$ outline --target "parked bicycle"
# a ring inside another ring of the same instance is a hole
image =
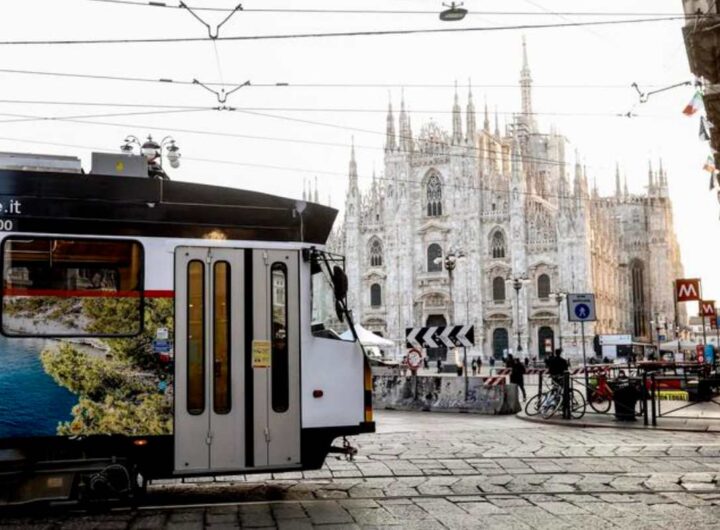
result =
[[[603,414],[609,411],[613,401],[613,391],[608,384],[607,379],[607,374],[603,373],[599,373],[597,376],[597,387],[590,393],[589,403],[591,407],[595,412]]]
[[[550,418],[562,409],[563,393],[563,383],[554,381],[549,390],[534,396],[528,401],[525,407],[525,411],[528,416],[541,415],[545,420]],[[570,414],[572,419],[579,419],[584,416],[586,409],[586,400],[580,391],[576,389],[570,389]]]

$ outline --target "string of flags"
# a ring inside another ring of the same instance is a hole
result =
[[[687,116],[692,116],[700,112],[705,110],[703,99],[702,80],[697,79],[695,83],[695,91],[691,99],[681,112]],[[709,191],[717,190],[717,199],[720,204],[720,173],[716,167],[714,153],[710,153],[703,165],[703,170],[709,172]],[[701,114],[699,121],[699,127],[698,136],[701,141],[711,141],[711,131],[713,124],[709,122],[705,116]]]

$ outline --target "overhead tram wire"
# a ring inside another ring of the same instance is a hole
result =
[[[428,83],[310,83],[305,82],[297,83],[286,82],[266,83],[253,83],[248,87],[253,88],[356,88],[364,89],[369,88],[413,88],[430,88],[434,89],[455,88],[456,84]],[[179,85],[197,85],[193,80],[182,80],[167,78],[154,78],[76,73],[13,69],[6,69],[0,68],[0,73],[12,74],[75,78],[95,80],[170,84]],[[533,84],[533,89],[620,89],[627,90],[630,85],[574,84]],[[458,84],[457,88],[520,88],[520,83],[490,84],[483,84],[473,83],[472,85],[466,84]],[[203,82],[208,86],[240,85],[240,82]],[[666,86],[668,83],[643,83],[643,86],[651,88]]]
[[[379,14],[398,15],[438,15],[438,10],[404,10],[394,9],[388,10],[366,9],[323,9],[301,8],[243,8],[243,13],[281,13],[334,14],[366,14],[375,15]],[[585,11],[548,13],[529,11],[482,11],[470,10],[465,16],[490,16],[494,15],[503,16],[531,16],[542,15],[591,16],[595,17],[606,16],[674,16],[678,13],[662,12],[589,12]],[[172,5],[162,2],[152,1],[148,2],[128,0],[87,0],[96,3],[116,4],[143,7],[181,9],[181,5]],[[196,11],[211,11],[228,13],[234,10],[229,8],[197,6],[187,6]]]
[[[179,109],[171,110],[141,111],[121,113],[88,114],[68,116],[42,116],[0,112],[0,116],[11,116],[11,119],[0,119],[0,123],[16,123],[46,121],[54,121],[63,122],[81,119],[99,118],[136,116],[162,115],[215,110],[210,108],[196,108],[194,109]]]
[[[79,39],[31,40],[10,40],[0,41],[0,46],[43,45],[89,45],[112,44],[152,44],[189,42],[202,42],[210,40],[225,41],[250,41],[306,39],[348,37],[389,36],[461,33],[473,33],[545,29],[642,24],[686,20],[686,15],[630,19],[623,19],[604,21],[574,22],[539,24],[521,24],[501,26],[451,27],[416,29],[384,30],[350,31],[331,32],[232,36],[204,37],[159,37],[155,38]]]
[[[278,170],[299,173],[297,172],[346,178],[346,173],[316,169],[312,169],[237,161],[183,156],[183,160],[198,162]],[[102,147],[55,142],[51,142],[29,139],[6,137],[0,136],[0,141],[46,145],[62,147],[71,147],[86,150],[90,149],[105,150],[107,147]],[[511,190],[470,185],[444,184],[444,188],[450,188],[511,195]],[[381,181],[388,181],[412,184],[422,184],[422,180],[414,179],[396,179],[375,175],[375,179]],[[571,200],[577,200],[577,196],[573,194],[545,194],[545,198],[551,198]],[[586,199],[591,202],[605,203],[610,197],[594,199],[590,196]],[[373,175],[363,175],[359,177],[363,180],[372,181]],[[527,191],[517,191],[522,195],[537,195]],[[649,205],[656,208],[661,206],[654,202]]]

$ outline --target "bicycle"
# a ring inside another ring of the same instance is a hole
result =
[[[551,389],[541,394],[537,394],[527,402],[525,409],[527,416],[533,416],[539,414],[545,419],[551,418],[556,412],[562,408],[563,394],[563,384],[554,382]],[[572,419],[579,419],[584,416],[586,409],[586,403],[585,399],[580,391],[576,389],[570,389],[570,414]]]
[[[609,411],[612,404],[614,394],[607,382],[607,375],[603,373],[596,376],[598,381],[597,386],[592,392],[590,396],[589,403],[592,409],[596,412],[602,414],[606,413]]]

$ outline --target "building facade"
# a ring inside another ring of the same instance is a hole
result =
[[[365,191],[359,188],[354,149],[351,154],[344,219],[333,237],[332,248],[346,254],[350,305],[362,325],[398,343],[398,354],[403,350],[406,327],[452,324],[474,324],[476,347],[468,354],[500,357],[507,353],[540,358],[561,344],[569,356],[581,355],[581,329],[568,321],[562,293],[596,293],[598,322],[584,326],[589,356],[594,333],[631,333],[639,340],[649,340],[650,320],[674,321],[673,280],[683,275],[664,168],[649,169],[647,193],[631,195],[617,170],[615,195],[604,198],[588,186],[588,176],[577,154],[570,160],[567,139],[556,131],[541,132],[532,111],[532,83],[524,40],[523,62],[520,79],[522,112],[500,132],[496,114],[492,128],[486,104],[482,126],[476,126],[476,112],[470,90],[463,115],[456,89],[452,113],[452,131],[448,132],[430,120],[415,135],[403,99],[397,119],[390,103],[387,115],[383,173]],[[448,255],[460,256],[452,273],[443,264]],[[441,349],[429,352],[431,356],[447,356]]]

